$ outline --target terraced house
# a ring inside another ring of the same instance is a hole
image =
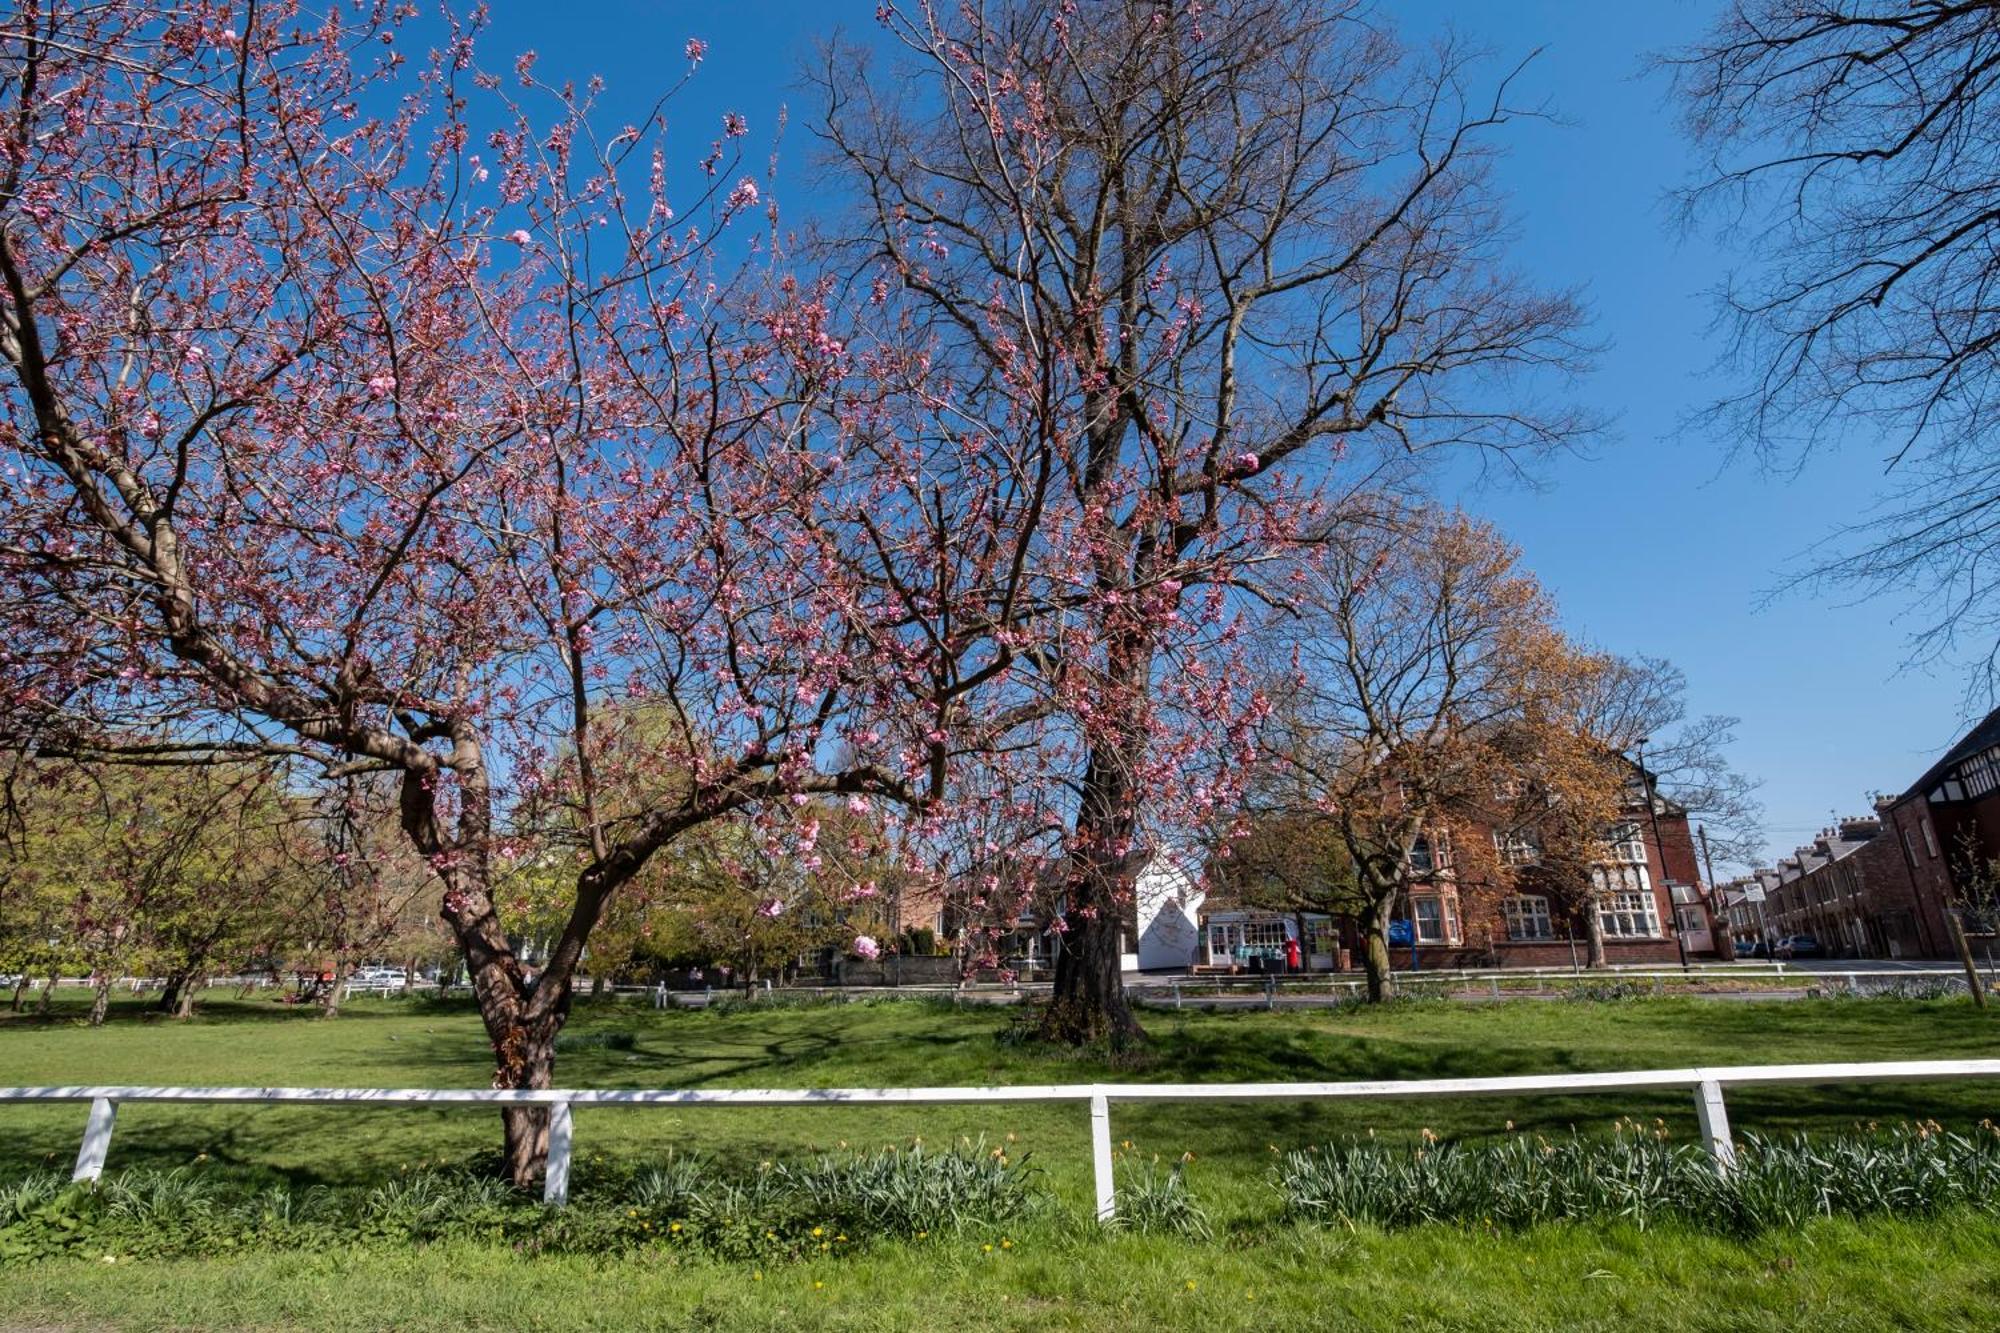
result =
[[[1948,959],[1958,956],[1952,917],[1961,912],[1967,932],[1985,949],[1991,947],[1995,926],[1994,863],[2000,860],[2000,710],[1993,711],[1899,794],[1876,798],[1872,814],[1844,819],[1778,862],[1724,888],[1722,896],[1730,930],[1740,945],[1807,937],[1826,953],[1836,957]]]

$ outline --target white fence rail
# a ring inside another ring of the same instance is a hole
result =
[[[1725,1087],[1858,1084],[2000,1078],[2000,1058],[1745,1066],[1400,1081],[1201,1084],[1095,1084],[999,1087],[656,1090],[546,1090],[77,1086],[0,1088],[0,1102],[88,1102],[91,1107],[72,1179],[96,1180],[104,1169],[119,1104],[130,1102],[382,1106],[549,1106],[551,1118],[544,1200],[556,1206],[566,1202],[573,1140],[572,1108],[579,1106],[814,1106],[992,1104],[1023,1102],[1080,1102],[1088,1105],[1096,1215],[1109,1222],[1116,1210],[1110,1108],[1113,1103],[1286,1101],[1563,1095],[1677,1089],[1692,1090],[1703,1143],[1721,1173],[1734,1169],[1735,1154],[1724,1097]]]

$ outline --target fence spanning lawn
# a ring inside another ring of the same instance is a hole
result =
[[[89,1102],[90,1109],[72,1179],[94,1181],[102,1175],[120,1103],[277,1106],[308,1104],[349,1108],[535,1105],[551,1109],[544,1202],[561,1207],[569,1199],[574,1107],[827,1106],[858,1107],[1088,1103],[1095,1216],[1104,1223],[1116,1219],[1116,1194],[1110,1108],[1113,1103],[1239,1103],[1360,1099],[1425,1101],[1436,1098],[1504,1097],[1524,1101],[1540,1095],[1691,1089],[1703,1144],[1717,1173],[1726,1175],[1738,1165],[1724,1092],[1729,1087],[1818,1086],[2000,1079],[2000,1059],[1981,1060],[1881,1061],[1626,1071],[1462,1079],[1355,1082],[1147,1083],[896,1088],[559,1090],[286,1088],[282,1087],[0,1086],[0,1103]]]
[[[1695,1105],[1684,1088],[1555,1096],[1307,1102],[1291,1087],[1257,1103],[1136,1102],[1112,1108],[1112,1167],[1123,1189],[1194,1154],[1187,1174],[1212,1224],[1213,1242],[1088,1226],[1097,1183],[1081,1104],[576,1107],[580,1205],[616,1170],[632,1177],[670,1152],[703,1151],[721,1178],[741,1179],[805,1153],[983,1142],[1036,1166],[1058,1212],[975,1236],[877,1239],[849,1254],[784,1260],[545,1254],[531,1265],[491,1242],[440,1237],[424,1257],[341,1243],[301,1252],[17,1265],[0,1284],[0,1328],[89,1322],[115,1327],[516,1327],[529,1304],[548,1327],[928,1328],[944,1309],[958,1328],[1122,1328],[1201,1322],[1204,1327],[1771,1328],[1894,1320],[1909,1328],[1971,1328],[1990,1307],[1990,1257],[2000,1226],[1989,1213],[1817,1223],[1789,1237],[1707,1235],[1671,1224],[1638,1236],[1613,1223],[1489,1234],[1476,1225],[1386,1232],[1288,1221],[1277,1181],[1289,1153],[1357,1138],[1412,1151],[1433,1139],[1476,1145],[1541,1134],[1557,1142],[1609,1141],[1628,1114],[1685,1145],[1701,1143]],[[557,1075],[568,1087],[737,1089],[887,1086],[1353,1082],[1562,1076],[1651,1066],[1693,1070],[1735,1059],[1835,1062],[1918,1054],[1956,1061],[2000,1058],[2000,1027],[1962,1000],[1828,999],[1773,1006],[1641,998],[1614,1003],[1526,1002],[1497,1007],[1411,1002],[1376,1010],[1149,1013],[1152,1047],[1132,1059],[1047,1052],[1016,1038],[1013,1013],[918,1002],[657,1012],[642,1004],[579,1004]],[[215,1000],[190,1024],[148,1019],[124,1004],[105,1028],[0,1016],[0,1077],[11,1083],[470,1087],[484,1082],[488,1053],[475,1016],[462,1004],[362,1000],[331,1024],[275,1005]],[[244,1192],[366,1192],[422,1162],[449,1172],[478,1166],[498,1144],[492,1116],[451,1108],[128,1104],[120,1114],[112,1170],[194,1171]],[[2000,1110],[1992,1082],[1743,1088],[1727,1102],[1738,1135],[1833,1134],[1928,1119],[1964,1131]],[[82,1116],[76,1106],[0,1106],[0,1181],[72,1167]]]

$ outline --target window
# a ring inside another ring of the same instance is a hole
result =
[[[1495,830],[1492,835],[1494,847],[1501,864],[1512,867],[1529,866],[1540,863],[1541,855],[1538,839],[1529,831],[1518,830],[1505,833]]]
[[[1612,851],[1615,861],[1626,864],[1644,864],[1647,859],[1645,843],[1639,824],[1632,823],[1618,826],[1613,832]]]
[[[1554,934],[1548,900],[1543,895],[1524,895],[1508,897],[1503,904],[1508,938],[1512,940],[1545,940],[1554,938]]]
[[[1650,891],[1621,891],[1602,896],[1598,908],[1601,927],[1606,938],[1636,938],[1657,937],[1660,933],[1655,900]]]
[[[1439,829],[1418,836],[1411,845],[1408,858],[1411,871],[1418,876],[1426,876],[1450,869],[1452,862],[1449,830]]]
[[[1443,895],[1424,895],[1411,898],[1411,912],[1416,938],[1420,943],[1441,945],[1455,943],[1458,935],[1458,924],[1453,906]]]
[[[1921,822],[1921,829],[1928,857],[1934,859],[1938,856],[1939,851],[1932,824],[1928,817],[1922,817]]]
[[[1907,828],[1898,825],[1898,833],[1907,864],[1912,868],[1917,865],[1917,861]]]
[[[1975,797],[1983,795],[2000,787],[2000,748],[1989,748],[1965,762],[1959,771],[1964,783],[1963,792],[1965,797]],[[1947,790],[1947,799],[1961,799],[1961,797]]]

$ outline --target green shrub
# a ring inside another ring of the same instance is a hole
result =
[[[1212,1240],[1213,1232],[1207,1213],[1194,1196],[1187,1182],[1188,1163],[1183,1160],[1161,1174],[1156,1163],[1147,1162],[1132,1172],[1116,1191],[1116,1219],[1119,1226],[1144,1234],[1170,1234],[1201,1241]]]

